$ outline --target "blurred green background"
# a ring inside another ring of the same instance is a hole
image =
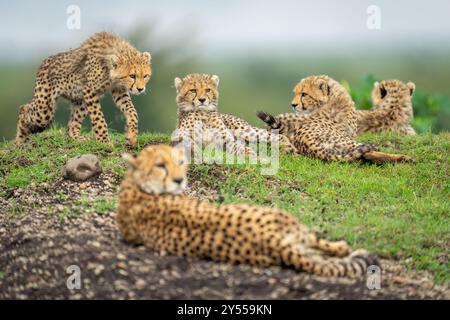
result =
[[[173,86],[173,78],[195,72],[216,74],[220,76],[220,96],[219,107],[222,112],[231,113],[241,117],[256,125],[261,125],[254,114],[258,109],[274,113],[289,112],[293,86],[302,78],[312,74],[327,74],[339,81],[348,82],[351,93],[359,108],[370,108],[370,92],[375,80],[396,78],[405,81],[414,81],[417,89],[414,95],[414,126],[419,132],[430,131],[436,132],[450,129],[450,47],[443,45],[439,34],[435,37],[427,37],[425,33],[411,38],[404,36],[405,30],[396,33],[389,30],[402,30],[397,26],[391,26],[387,20],[385,30],[375,36],[365,29],[365,3],[361,5],[361,12],[354,23],[362,23],[360,34],[350,39],[344,38],[349,31],[344,27],[337,36],[324,30],[302,30],[305,34],[325,32],[324,40],[302,42],[302,36],[294,39],[281,29],[275,33],[264,32],[264,15],[271,15],[270,6],[260,13],[260,20],[244,22],[246,38],[232,28],[227,31],[226,21],[221,25],[207,24],[207,28],[198,23],[188,24],[183,19],[185,13],[191,18],[206,1],[193,4],[192,13],[181,12],[179,19],[170,26],[165,25],[162,16],[145,19],[138,19],[116,26],[112,15],[106,14],[105,23],[99,24],[93,14],[84,20],[85,28],[80,31],[62,31],[60,36],[65,42],[58,45],[51,30],[42,31],[39,35],[43,40],[37,44],[30,41],[25,49],[14,51],[35,35],[25,29],[22,33],[11,28],[0,34],[5,50],[0,56],[0,138],[13,139],[19,106],[30,100],[33,93],[35,73],[43,57],[78,46],[90,34],[97,31],[113,31],[124,37],[140,50],[147,50],[152,53],[153,77],[149,84],[145,95],[132,97],[139,114],[139,131],[153,131],[169,133],[175,128],[176,122],[175,90]],[[124,119],[112,102],[110,95],[105,95],[101,104],[111,130],[123,131]],[[63,1],[58,7],[47,5],[51,10],[58,11],[57,19],[53,16],[35,22],[39,28],[45,28],[53,20],[64,25],[66,16],[64,9],[68,2]],[[65,126],[68,120],[69,112],[68,104],[60,98],[55,121]],[[281,23],[286,30],[300,27],[294,22],[286,22],[282,16],[279,23],[273,20],[274,27]],[[12,14],[2,10],[2,23],[16,23]],[[91,14],[95,6],[82,1],[81,8]],[[113,1],[110,10],[125,10],[124,5]],[[229,12],[241,7],[232,1],[230,7],[221,6]],[[35,4],[29,1],[17,1],[26,9]],[[176,1],[165,9],[169,11],[183,4]],[[302,8],[302,3],[287,1],[286,5]],[[394,46],[397,38],[409,40]],[[257,43],[245,46],[251,39],[259,39]],[[225,14],[210,8],[218,17]],[[87,118],[84,126],[87,130],[91,125]],[[322,1],[325,9],[331,2]],[[222,36],[224,45],[220,47],[221,39],[217,36]],[[135,0],[136,6],[144,2]],[[53,46],[46,46],[47,39]],[[426,32],[433,34],[434,28]],[[154,9],[159,5],[153,2]],[[421,36],[425,41],[420,43]]]

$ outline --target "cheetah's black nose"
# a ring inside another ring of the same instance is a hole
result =
[[[178,184],[180,185],[184,180],[184,178],[174,178],[173,181]]]
[[[198,100],[202,103],[203,103],[207,100],[204,98],[199,98]]]
[[[138,91],[141,92],[145,89],[143,88],[137,88]]]
[[[293,103],[290,105],[294,108],[295,108],[299,105],[297,103]]]

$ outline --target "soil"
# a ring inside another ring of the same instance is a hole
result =
[[[407,270],[403,261],[382,260],[381,289],[367,290],[365,280],[328,279],[277,267],[263,269],[245,265],[232,265],[175,256],[161,256],[142,246],[132,246],[122,241],[116,226],[114,208],[101,212],[94,206],[98,198],[114,201],[120,179],[112,173],[105,172],[99,177],[84,183],[61,180],[52,185],[44,184],[30,186],[24,189],[2,189],[4,196],[0,198],[0,299],[308,299],[450,299],[448,286],[434,284],[432,275],[426,271]],[[207,200],[220,200],[219,191],[194,184],[186,193]],[[72,273],[67,273],[67,268],[73,265],[80,267],[81,289],[68,289],[67,282]]]

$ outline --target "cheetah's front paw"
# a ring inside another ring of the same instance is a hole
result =
[[[126,147],[131,149],[135,149],[137,145],[137,135],[135,134],[128,134],[126,137]]]

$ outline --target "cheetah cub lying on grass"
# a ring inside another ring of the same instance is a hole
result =
[[[262,140],[269,142],[273,140],[280,139],[281,148],[286,152],[292,151],[293,147],[289,141],[285,136],[272,134],[266,130],[253,127],[246,121],[232,115],[219,113],[217,108],[219,95],[218,89],[219,79],[218,75],[196,74],[189,74],[184,79],[175,78],[175,86],[177,93],[176,100],[178,108],[178,118],[177,131],[172,140],[173,142],[188,141],[192,148],[196,144],[194,140],[201,140],[203,146],[216,143],[222,145],[227,145],[227,150],[233,153],[242,155],[254,153],[252,149],[246,146],[246,142],[257,142]]]
[[[283,114],[281,118],[276,118],[264,112],[258,112],[257,116],[273,129],[278,129],[280,133],[286,135],[295,147],[298,153],[323,160],[352,161],[363,159],[376,162],[395,162],[411,160],[410,158],[402,155],[393,155],[375,151],[375,146],[369,144],[357,143],[355,139],[357,130],[357,118],[354,103],[350,96],[343,86],[333,79],[325,75],[308,77],[300,81],[295,88],[293,106],[302,113],[295,123],[291,121],[284,121],[290,117]]]
[[[56,110],[56,101],[58,97],[63,97],[71,102],[71,113],[68,125],[68,133],[70,137],[76,139],[80,138],[80,130],[84,119],[89,112],[96,140],[109,144],[107,125],[100,107],[100,99],[103,94],[110,91],[116,105],[124,114],[126,118],[126,137],[128,146],[132,147],[136,146],[138,131],[138,117],[129,94],[139,94],[145,92],[145,87],[151,76],[150,56],[148,52],[141,53],[127,42],[114,35],[103,32],[94,35],[77,48],[66,52],[57,54],[46,59],[39,68],[36,78],[36,83],[34,95],[31,101],[20,108],[16,140],[16,145],[20,146],[26,142],[31,134],[45,130],[50,123]]]
[[[181,195],[186,186],[187,159],[182,148],[174,148],[164,145],[146,147],[136,158],[130,155],[123,155],[130,166],[120,188],[117,220],[120,231],[126,241],[136,244],[142,244],[159,253],[204,258],[220,262],[243,263],[264,267],[277,265],[291,267],[299,271],[304,271],[318,275],[337,277],[360,277],[364,275],[368,266],[378,264],[378,259],[361,249],[352,253],[345,241],[333,242],[317,238],[315,234],[289,214],[279,209],[244,205],[224,205],[220,206]]]
[[[372,92],[372,102],[373,106],[372,110],[356,110],[357,122],[357,134],[368,132],[378,132],[389,131],[396,132],[407,135],[416,135],[415,130],[411,127],[410,123],[413,116],[412,100],[412,96],[415,89],[415,84],[411,82],[405,84],[398,80],[387,80],[380,82],[375,82]],[[312,111],[323,106],[319,101],[312,101],[308,95],[302,91],[302,88],[299,83],[294,89],[294,97],[291,104],[295,113],[286,113],[280,114],[274,117],[276,121],[281,125],[280,133],[285,134],[289,132],[293,132],[300,127],[302,123]]]
[[[405,84],[398,80],[387,80],[380,82],[375,82],[372,92],[372,100],[373,106],[372,110],[357,110],[357,124],[358,134],[366,132],[374,132],[391,131],[406,135],[415,135],[416,133],[410,124],[413,116],[412,97],[415,88],[415,84],[411,82]]]

